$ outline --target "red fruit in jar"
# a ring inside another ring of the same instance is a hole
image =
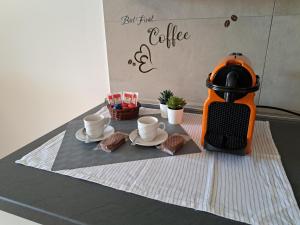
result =
[[[136,108],[136,105],[132,103],[130,103],[129,105],[128,103],[128,108],[133,109],[131,108]]]

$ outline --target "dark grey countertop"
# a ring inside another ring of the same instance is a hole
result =
[[[64,130],[66,125],[63,125],[17,151],[0,160],[0,209],[8,212],[46,225],[79,224],[103,224],[107,225],[118,224],[132,225],[153,224],[161,225],[170,224],[176,225],[209,224],[241,224],[241,223],[227,219],[208,213],[160,202],[93,183],[33,168],[15,164],[14,161],[20,158]],[[300,204],[300,121],[288,121],[277,119],[267,119],[270,121],[273,138],[281,156],[282,162],[289,180],[292,186],[298,205]],[[98,110],[100,106],[93,109],[77,118],[81,118],[85,115],[94,112]]]

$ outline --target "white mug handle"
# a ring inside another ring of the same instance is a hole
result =
[[[107,117],[106,119],[105,117],[106,122],[104,126],[104,128],[108,127],[109,126],[111,122],[111,118]]]
[[[165,126],[166,127],[164,122],[159,122],[159,128],[162,128],[160,129],[165,130]],[[161,126],[163,127],[160,127]]]

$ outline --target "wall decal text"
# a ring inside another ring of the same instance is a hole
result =
[[[138,63],[138,68],[140,72],[144,74],[158,68],[153,67],[151,51],[150,47],[152,46],[156,46],[160,44],[165,44],[167,49],[174,48],[178,42],[179,42],[190,39],[191,35],[187,32],[181,31],[178,28],[178,26],[172,23],[169,23],[166,28],[165,32],[161,32],[163,31],[157,27],[152,27],[148,29],[147,28],[148,38],[148,43],[144,43],[140,45],[138,50],[134,53],[133,59],[128,59],[128,64],[134,66]],[[136,63],[132,61],[135,59]]]
[[[142,23],[146,23],[153,22],[154,18],[154,15],[150,16],[140,15],[142,16],[134,16],[130,17],[129,15],[126,15],[121,17],[121,25],[132,24],[141,25]]]

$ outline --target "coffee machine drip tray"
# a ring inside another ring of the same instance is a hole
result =
[[[245,149],[247,145],[247,137],[248,127],[250,115],[250,109],[247,105],[234,103],[212,102],[208,108],[207,129],[204,140],[204,146],[206,150],[213,151],[219,151],[236,154],[242,155],[246,155]]]

